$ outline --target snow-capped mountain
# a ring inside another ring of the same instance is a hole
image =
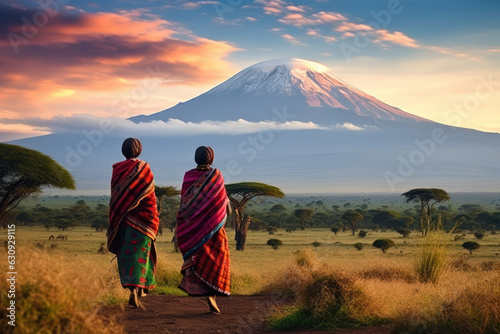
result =
[[[143,152],[140,158],[150,163],[157,184],[180,186],[184,172],[194,167],[193,154],[199,145],[210,145],[215,151],[215,166],[221,170],[227,183],[253,181],[268,183],[279,187],[287,193],[402,192],[415,187],[435,187],[453,191],[498,191],[500,187],[499,171],[500,159],[500,135],[444,125],[412,115],[382,102],[337,78],[324,65],[299,59],[281,59],[259,63],[247,68],[205,93],[188,101],[149,116],[138,116],[128,120],[113,120],[113,132],[103,132],[99,125],[76,125],[68,131],[35,138],[19,140],[13,143],[39,150],[53,157],[71,171],[78,183],[78,189],[108,191],[112,164],[122,159],[120,148],[125,137],[137,137],[143,142]]]
[[[353,122],[372,123],[377,120],[402,121],[428,121],[420,117],[405,112],[389,105],[369,95],[336,77],[325,66],[315,62],[294,58],[287,58],[265,61],[251,66],[241,71],[229,79],[203,94],[184,103],[180,103],[173,107],[149,116],[140,116],[131,118],[134,122],[157,120],[162,120],[166,121],[171,118],[181,119],[185,121],[198,121],[209,120],[222,121],[244,119],[251,121],[259,121],[268,120],[272,118],[269,108],[286,108],[295,116],[295,120],[316,122],[322,125],[329,125],[345,121]]]

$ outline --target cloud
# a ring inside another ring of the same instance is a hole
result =
[[[135,136],[172,137],[176,137],[206,135],[216,135],[220,134],[231,135],[236,135],[253,133],[270,130],[276,131],[317,130],[326,130],[333,131],[337,130],[360,131],[367,127],[355,125],[351,123],[337,124],[327,127],[321,126],[312,122],[307,122],[291,121],[283,123],[272,121],[268,121],[252,122],[241,119],[234,121],[205,121],[197,123],[190,122],[186,122],[176,119],[170,119],[166,122],[162,121],[158,121],[135,123],[129,120],[120,118],[101,118],[93,115],[77,114],[68,117],[59,115],[48,119],[36,118],[14,119],[1,119],[0,122],[8,124],[23,124],[38,128],[39,130],[54,133],[90,133],[103,127],[104,122],[106,122],[106,127],[113,129],[108,135],[115,136],[124,136],[133,132]]]
[[[394,44],[412,48],[416,48],[420,46],[415,40],[402,33],[397,31],[393,32],[389,32],[388,30],[383,29],[376,31],[376,38],[373,40],[376,42],[389,42]]]
[[[3,109],[26,115],[35,112],[40,115],[54,114],[54,109],[72,108],[104,94],[108,95],[112,92],[129,91],[145,80],[154,76],[160,79],[162,86],[173,84],[196,85],[211,84],[228,77],[234,71],[224,58],[238,49],[229,42],[213,40],[199,37],[173,23],[138,10],[115,13],[105,12],[89,13],[79,10],[62,9],[49,15],[46,24],[30,31],[25,22],[41,11],[33,9],[2,5],[0,12],[0,81],[3,87],[0,91],[0,104]]]
[[[338,41],[336,40],[338,39],[333,36],[322,35],[319,29],[308,29],[307,35],[310,36],[321,38],[325,41],[327,42],[331,42]]]
[[[287,5],[286,1],[280,0],[257,0],[253,3],[259,4],[263,6],[264,13],[268,15],[278,15],[284,12],[285,8]]]
[[[277,21],[288,25],[292,25],[298,27],[314,25],[317,25],[345,20],[347,18],[338,13],[332,12],[326,12],[322,11],[308,17],[302,14],[296,13],[290,13]]]
[[[281,36],[286,40],[292,44],[297,45],[303,46],[307,45],[307,44],[301,41],[296,37],[289,34],[282,34]]]
[[[363,24],[359,24],[351,22],[343,22],[335,28],[335,31],[341,32],[364,31],[372,31],[375,30],[371,27],[367,25]]]
[[[197,1],[195,2],[186,2],[182,4],[182,8],[189,10],[197,9],[198,8],[204,5],[217,5],[221,3],[218,1]]]

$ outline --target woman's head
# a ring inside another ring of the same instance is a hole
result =
[[[214,159],[214,152],[211,147],[205,146],[201,146],[199,147],[198,147],[195,153],[195,161],[198,165],[198,169],[208,169],[211,164],[213,163]]]
[[[140,141],[138,139],[134,138],[128,138],[123,142],[122,147],[122,153],[127,159],[136,158],[141,154],[142,150],[142,145]]]

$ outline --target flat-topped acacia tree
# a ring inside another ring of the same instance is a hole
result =
[[[236,250],[244,250],[248,228],[251,219],[243,219],[244,215],[243,212],[246,205],[252,198],[260,196],[266,196],[280,198],[282,198],[286,195],[278,188],[267,184],[255,182],[243,182],[239,183],[229,184],[225,186],[230,202],[231,202],[235,219],[235,230]]]
[[[426,236],[428,232],[436,229],[438,224],[432,224],[431,220],[432,216],[432,210],[435,204],[444,201],[450,200],[450,196],[445,190],[437,188],[415,188],[417,189],[412,189],[407,192],[400,195],[406,197],[406,202],[410,202],[415,200],[419,200],[421,205],[420,216],[420,229],[423,236]]]
[[[38,195],[42,192],[42,187],[49,187],[74,190],[76,188],[74,179],[70,173],[63,167],[50,157],[38,151],[15,145],[0,143],[0,222],[5,229],[7,225],[6,215],[16,207],[25,198]]]

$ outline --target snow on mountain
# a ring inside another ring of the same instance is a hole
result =
[[[281,106],[291,108],[299,121],[316,121],[323,125],[327,125],[345,122],[367,122],[366,118],[373,120],[406,121],[428,121],[382,102],[334,76],[327,67],[315,62],[294,58],[285,58],[266,61],[250,66],[207,92],[193,99],[152,115],[131,118],[136,121],[166,120],[173,118],[192,121],[215,120],[232,120],[240,118],[255,121],[268,120],[270,115],[267,109],[271,106],[276,107]],[[233,99],[237,99],[237,103],[233,103]],[[261,111],[266,110],[267,114]]]

